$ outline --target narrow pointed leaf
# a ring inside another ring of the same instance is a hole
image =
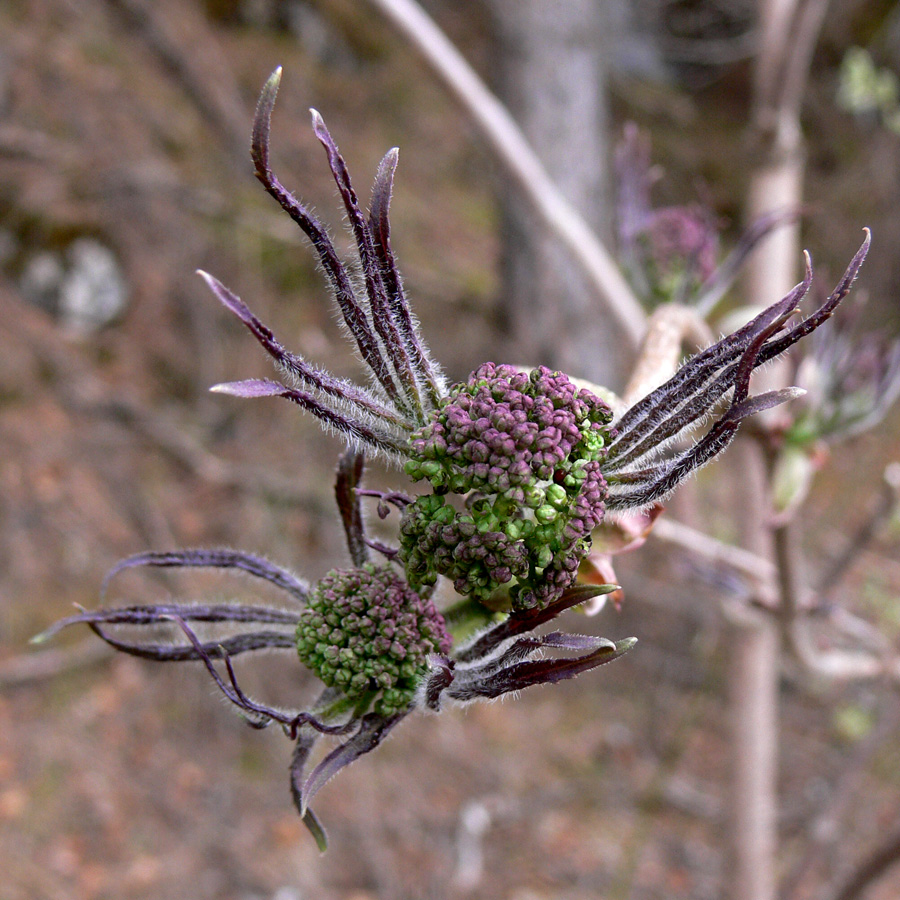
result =
[[[409,357],[394,320],[380,266],[373,236],[360,208],[345,162],[338,149],[320,114],[315,110],[311,110],[314,132],[326,150],[333,175],[344,203],[345,208],[356,243],[374,327],[382,341],[395,378],[396,389],[403,398],[405,408],[422,417],[424,409]]]
[[[394,322],[405,344],[416,376],[424,385],[427,396],[432,406],[437,407],[446,389],[445,383],[436,366],[429,357],[424,344],[421,340],[404,291],[402,280],[395,261],[390,239],[389,211],[395,170],[398,164],[399,150],[393,147],[385,156],[379,165],[373,187],[369,215],[369,226],[387,294]]]
[[[523,662],[501,670],[478,684],[470,684],[457,691],[454,684],[447,691],[448,696],[463,700],[470,700],[478,697],[492,698],[540,684],[555,683],[575,677],[583,672],[608,663],[620,657],[636,644],[637,638],[629,638],[618,642],[610,647],[605,644],[587,655],[573,658],[543,660]]]
[[[239,381],[219,383],[210,387],[210,391],[248,399],[276,396],[283,396],[289,389],[282,383],[268,379],[249,379]]]
[[[784,298],[765,310],[740,329],[693,357],[679,369],[673,377],[628,409],[614,424],[618,434],[609,445],[608,458],[613,461],[636,442],[645,439],[650,431],[656,432],[674,412],[686,404],[719,376],[726,367],[745,355],[748,348],[759,335],[781,316],[789,315],[808,291],[812,280],[812,271],[808,255],[805,276]],[[709,395],[708,402],[713,402],[728,390],[733,381],[722,379],[720,393]],[[757,366],[763,361],[761,351],[757,355]]]
[[[217,299],[245,325],[276,363],[288,371],[305,385],[321,391],[358,411],[362,415],[382,419],[406,430],[412,430],[412,426],[392,408],[387,407],[366,390],[310,364],[302,357],[287,350],[275,337],[271,329],[258,319],[241,299],[215,278],[202,270],[197,270]]]
[[[251,142],[251,157],[258,171],[269,171],[269,145],[271,122],[271,118],[282,76],[282,67],[278,66],[266,81],[259,97],[253,124]]]
[[[389,717],[369,714],[363,717],[358,732],[326,756],[313,771],[304,783],[301,790],[299,807],[301,814],[305,814],[312,800],[322,787],[341,770],[363,755],[375,749],[395,725],[405,717],[405,712]]]
[[[789,347],[813,331],[833,315],[836,308],[848,294],[868,253],[871,243],[871,231],[864,227],[865,238],[835,289],[822,306],[795,326],[784,336],[771,341],[762,349],[758,363],[763,363],[777,356]]]
[[[763,393],[749,398],[734,408],[734,417],[743,419],[806,395],[805,389],[797,387],[788,387]]]
[[[99,624],[139,626],[155,625],[169,621],[176,616],[187,621],[218,622],[238,622],[260,624],[281,624],[295,628],[297,621],[297,614],[282,610],[259,606],[247,606],[223,604],[211,606],[183,604],[160,604],[85,611],[60,620],[31,640],[35,643],[42,643],[55,635],[65,628],[77,624]]]
[[[471,644],[457,653],[457,659],[461,662],[477,660],[487,655],[510,638],[530,631],[555,618],[568,609],[587,602],[595,597],[611,593],[621,589],[618,585],[610,584],[601,585],[575,584],[564,592],[559,599],[545,607],[514,612],[505,620],[487,631]]]
[[[339,459],[335,489],[337,503],[343,524],[351,558],[355,566],[363,566],[369,559],[369,554],[358,491],[364,469],[364,454],[358,451],[347,450],[343,453]]]
[[[254,632],[200,644],[203,653],[213,660],[255,651],[288,650],[296,651],[296,639],[293,633],[275,632]],[[96,623],[86,622],[94,633],[106,643],[117,650],[141,658],[161,662],[201,661],[204,655],[192,646],[124,641],[114,637]]]
[[[319,398],[308,392],[286,387],[282,384],[268,379],[252,379],[244,381],[223,383],[215,386],[210,390],[242,398],[253,399],[265,397],[280,397],[293,402],[325,423],[353,440],[357,440],[377,451],[384,452],[395,458],[408,456],[409,450],[406,441],[400,436],[380,430],[345,416],[340,412],[324,404]]]
[[[367,315],[356,296],[351,279],[323,225],[310,213],[308,209],[281,184],[270,167],[269,148],[270,122],[281,71],[276,71],[266,84],[261,95],[254,124],[251,152],[256,176],[266,190],[301,229],[313,245],[332,288],[345,322],[364,360],[392,399],[397,400],[396,388],[391,379]]]
[[[325,853],[328,848],[328,842],[327,833],[317,816],[312,809],[307,808],[302,816],[302,821],[314,839],[318,849],[321,853]]]
[[[265,558],[225,548],[204,549],[193,548],[184,550],[160,552],[149,551],[133,555],[116,563],[105,576],[101,588],[101,597],[105,595],[109,584],[116,575],[127,569],[138,567],[222,568],[238,570],[267,581],[303,602],[309,593],[306,583],[281,566],[277,566]]]
[[[545,635],[541,640],[542,645],[549,648],[574,651],[581,651],[588,650],[592,652],[604,648],[612,650],[616,650],[616,644],[607,638],[598,636],[574,634],[561,632],[556,632]]]

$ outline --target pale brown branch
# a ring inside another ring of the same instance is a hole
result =
[[[98,641],[91,639],[71,647],[53,649],[27,654],[22,654],[0,662],[0,690],[22,686],[32,682],[49,679],[68,672],[106,661],[114,656],[114,651]]]
[[[637,347],[646,327],[646,317],[640,304],[609,252],[581,215],[561,194],[507,109],[487,87],[466,60],[415,0],[369,0],[414,45],[481,131],[498,159],[511,176],[551,232],[567,247],[604,304],[606,312],[618,322],[633,347]]]
[[[900,502],[900,463],[892,463],[884,471],[879,495],[872,506],[868,515],[848,541],[844,549],[825,570],[818,580],[818,590],[822,603],[827,602],[833,595],[852,566],[877,535],[884,524],[890,519]]]
[[[713,565],[726,568],[747,579],[750,590],[761,605],[774,609],[777,603],[775,592],[775,566],[771,561],[753,552],[722,541],[678,521],[662,516],[656,522],[651,534],[666,542],[695,554]]]
[[[814,595],[803,587],[797,571],[799,557],[792,547],[793,537],[788,526],[782,526],[774,531],[775,563],[750,551],[725,543],[675,520],[663,517],[656,521],[652,534],[657,538],[694,554],[715,566],[721,566],[741,576],[747,583],[747,593],[743,599],[729,598],[723,607],[730,618],[738,615],[739,606],[749,611],[752,605],[779,617],[786,645],[808,671],[832,680],[871,680],[885,677],[900,682],[900,660],[887,640],[877,640],[879,634],[873,626],[841,610],[835,610],[825,619],[846,634],[876,647],[872,650],[823,650],[816,646],[810,632],[809,614],[821,608],[820,602],[813,603]]]
[[[824,650],[817,646],[811,634],[809,619],[801,610],[803,595],[802,577],[799,572],[799,553],[794,545],[796,538],[791,524],[783,524],[773,530],[773,540],[781,604],[779,610],[782,635],[786,645],[796,657],[810,672],[831,680],[869,680],[887,678],[892,681],[900,681],[900,659],[895,652],[873,653],[859,650]]]
[[[667,303],[655,310],[648,320],[646,331],[623,398],[626,408],[648,394],[675,374],[684,356],[684,344],[689,345],[692,350],[700,350],[714,342],[714,335],[694,309],[674,303]]]

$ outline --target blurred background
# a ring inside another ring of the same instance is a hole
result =
[[[321,857],[293,810],[286,777],[291,745],[278,732],[252,732],[221,702],[203,670],[118,657],[77,629],[35,653],[27,640],[79,605],[94,608],[104,573],[121,557],[149,548],[230,546],[265,555],[313,580],[347,559],[330,493],[339,442],[286,404],[209,395],[210,384],[270,373],[262,352],[193,274],[202,267],[232,287],[292,347],[341,375],[359,378],[309,249],[252,177],[247,149],[256,93],[277,64],[285,72],[273,127],[273,159],[282,181],[314,207],[346,247],[338,200],[306,110],[320,109],[345,156],[362,200],[383,152],[401,147],[393,208],[393,242],[424,336],[453,381],[485,361],[545,363],[622,388],[631,360],[567,256],[528,269],[529,243],[535,221],[472,122],[406,40],[370,3],[350,0],[4,0],[0,13],[0,899],[214,898],[218,900],[712,898],[725,896],[730,736],[722,598],[741,589],[711,567],[655,538],[616,566],[625,604],[565,627],[640,639],[637,649],[609,668],[499,704],[412,718],[382,747],[325,788],[318,803],[332,847]],[[752,108],[760,6],[751,0],[657,0],[557,3],[549,25],[524,2],[427,0],[427,10],[505,101],[600,235],[616,247],[614,149],[628,120],[647,131],[657,169],[656,206],[702,204],[727,250],[745,225],[748,178],[759,152]],[[875,241],[857,291],[868,298],[863,324],[885,335],[900,334],[900,94],[900,5],[874,0],[824,4],[802,100],[805,172],[801,241],[813,254],[821,286],[831,289],[869,225]],[[833,681],[808,675],[787,656],[781,668],[776,868],[783,898],[826,898],[900,823],[900,716],[895,689],[877,680]],[[878,502],[882,470],[900,454],[900,415],[893,409],[878,426],[831,449],[802,513],[802,551],[814,573],[834,562]],[[900,550],[896,517],[885,517],[845,572],[836,601],[894,643],[900,628]],[[257,587],[221,577],[126,574],[113,584],[109,602],[261,596]],[[673,511],[717,538],[735,539],[733,484],[722,461],[704,472]],[[244,688],[274,701],[301,706],[315,690],[298,663],[286,654],[242,665]],[[900,870],[886,868],[864,896],[886,900],[900,896]],[[368,482],[388,486],[392,475],[375,464]]]

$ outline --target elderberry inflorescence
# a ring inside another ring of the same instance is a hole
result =
[[[311,590],[297,627],[297,648],[300,659],[325,685],[340,688],[350,699],[367,700],[377,714],[389,716],[406,710],[427,673],[429,656],[435,653],[448,654],[452,643],[441,615],[430,600],[422,598],[405,583],[392,566],[366,564],[362,567],[330,572]]]
[[[335,376],[285,348],[239,297],[210,275],[203,275],[217,299],[251,331],[289,380],[254,379],[217,385],[213,390],[244,398],[282,396],[312,414],[351,445],[339,461],[335,493],[352,565],[330,573],[312,586],[262,557],[222,548],[143,553],[120,562],[107,578],[134,566],[223,568],[243,572],[284,592],[294,609],[259,605],[170,603],[81,612],[47,629],[45,639],[69,624],[84,623],[117,650],[160,661],[200,661],[226,697],[255,728],[279,722],[296,743],[290,770],[294,803],[322,849],[326,835],[308,804],[336,772],[376,747],[410,711],[488,698],[566,679],[619,658],[635,641],[536,630],[565,611],[615,590],[615,585],[577,584],[579,568],[591,549],[591,535],[607,513],[648,508],[729,445],[743,419],[798,395],[793,388],[750,397],[750,374],[825,322],[848,292],[869,248],[868,235],[832,295],[807,317],[791,322],[811,283],[811,267],[793,291],[738,330],[690,359],[670,380],[616,416],[595,394],[545,366],[528,372],[488,362],[450,388],[419,335],[392,252],[388,215],[398,151],[391,150],[379,165],[367,214],[361,209],[343,159],[319,114],[313,113],[313,128],[324,148],[355,240],[358,262],[352,271],[343,263],[322,223],[278,181],[269,164],[269,126],[280,79],[279,69],[264,86],[254,122],[251,154],[258,180],[311,241],[355,349],[371,374],[371,385],[361,386]],[[249,697],[239,686],[231,660],[239,654],[271,650],[292,651],[323,685],[318,696],[301,711],[280,710]],[[362,490],[364,449],[401,466],[421,494]],[[362,499],[375,496],[381,517],[400,509],[398,547],[377,543],[365,534]],[[307,773],[309,761],[322,735],[344,738]],[[645,183],[638,178],[629,209],[640,226]],[[119,628],[153,627],[147,640],[133,640]],[[450,581],[457,595],[437,601],[439,579]],[[709,418],[712,423],[699,439],[675,444]],[[765,221],[745,243],[745,250],[773,225]],[[708,296],[719,291],[724,279],[711,275]],[[168,640],[160,641],[156,632],[169,627]]]
[[[429,481],[434,493],[420,496],[404,510],[400,528],[400,557],[411,585],[417,588],[433,585],[440,574],[452,580],[456,591],[496,608],[526,609],[553,601],[576,580],[578,566],[590,548],[591,533],[603,518],[606,484],[601,468],[612,415],[608,405],[585,389],[578,389],[564,374],[542,367],[525,374],[510,366],[485,363],[463,383],[455,386],[430,422],[412,436],[405,471],[415,481]],[[452,494],[464,498],[464,508],[458,511],[451,503]]]

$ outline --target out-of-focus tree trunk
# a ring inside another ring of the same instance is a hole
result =
[[[727,896],[730,900],[773,900],[776,894],[778,697],[780,645],[776,622],[769,617],[741,614],[730,623],[730,707],[732,722],[732,789]],[[754,91],[749,136],[755,157],[745,211],[748,222],[777,209],[798,208],[802,202],[805,154],[799,115],[813,50],[828,0],[759,0],[759,44],[754,73]],[[745,280],[747,306],[759,310],[787,294],[796,282],[800,263],[799,224],[783,226],[768,237],[749,259]],[[771,556],[767,487],[762,447],[741,441],[730,460],[739,490],[747,501],[738,503],[744,546]],[[757,391],[785,386],[784,368],[775,365],[763,372]]]
[[[771,616],[743,605],[727,612],[729,726],[731,735],[731,788],[725,897],[729,900],[773,900],[776,894],[775,861],[777,834],[778,699],[780,642],[776,625]],[[733,506],[740,511],[740,545],[767,556],[767,481],[760,448],[749,441],[738,441],[732,449],[728,465],[736,486]]]
[[[533,0],[486,0],[495,25],[497,53],[495,77],[498,94],[510,110],[562,192],[604,239],[609,237],[611,204],[607,163],[609,146],[606,61],[608,7],[596,0],[570,0],[562,4]],[[629,340],[623,340],[607,317],[601,315],[593,293],[564,250],[521,198],[511,191],[504,200],[503,309],[516,362],[552,365],[620,390],[629,362]]]

